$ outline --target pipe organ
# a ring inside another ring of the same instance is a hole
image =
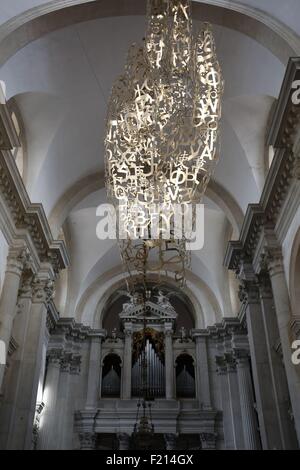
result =
[[[160,357],[151,341],[150,341],[148,337],[144,345],[132,367],[132,396],[134,397],[145,396],[150,399],[165,397],[165,367]]]
[[[177,386],[179,392],[178,397],[189,398],[195,398],[195,375],[190,366],[183,370],[183,365],[179,359],[180,367],[178,368],[177,360],[180,353],[182,357],[195,348],[192,340],[187,338],[183,326],[180,335],[174,338],[174,332],[176,328],[177,313],[167,297],[159,290],[157,295],[153,294],[145,303],[140,302],[138,298],[131,298],[130,302],[124,303],[119,316],[121,327],[119,332],[115,329],[103,344],[103,354],[106,359],[102,363],[102,381],[101,398],[107,398],[116,396],[119,389],[119,399],[144,398],[149,400],[160,399],[175,399]],[[119,357],[119,363],[115,360],[111,363],[109,362],[111,357]]]

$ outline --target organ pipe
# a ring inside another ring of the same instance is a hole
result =
[[[154,398],[163,397],[165,391],[164,370],[164,366],[151,341],[147,338],[146,344],[140,354],[132,368],[132,396],[141,396],[144,391],[148,398]],[[143,355],[146,362],[146,384],[143,378]],[[146,390],[142,391],[142,386],[146,386]]]

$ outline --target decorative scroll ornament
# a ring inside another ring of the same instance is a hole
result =
[[[117,231],[123,260],[129,273],[144,275],[145,271],[159,272],[172,271],[178,281],[184,281],[184,270],[189,260],[185,236],[177,237],[174,228],[174,218],[179,204],[184,212],[188,206],[200,202],[216,164],[219,121],[221,114],[221,99],[223,91],[223,81],[215,50],[213,35],[209,25],[205,23],[197,37],[192,37],[191,0],[148,0],[148,25],[144,46],[133,45],[129,51],[125,72],[114,84],[109,106],[105,144],[106,166],[106,182],[109,200],[114,206],[117,212],[119,224]],[[155,226],[155,237],[152,233]]]

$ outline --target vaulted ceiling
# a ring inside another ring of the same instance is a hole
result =
[[[112,15],[80,22],[78,16],[70,26],[61,27],[59,21],[54,31],[36,35],[38,39],[30,42],[10,57],[0,69],[0,79],[6,83],[7,99],[14,98],[19,108],[24,124],[27,146],[27,159],[24,180],[32,201],[42,203],[55,235],[63,230],[71,255],[72,264],[69,272],[64,274],[60,288],[60,307],[64,315],[77,315],[92,324],[99,301],[106,290],[121,277],[119,254],[115,243],[96,239],[96,207],[106,199],[103,176],[104,165],[103,144],[107,104],[114,79],[122,72],[128,48],[133,42],[140,42],[145,32],[145,15],[119,15],[115,11]],[[242,0],[238,3],[218,0],[198,3],[215,6],[216,23],[213,27],[226,86],[224,99],[221,138],[220,161],[205,200],[205,245],[203,250],[194,253],[188,285],[194,293],[206,324],[212,323],[222,315],[233,316],[235,307],[231,294],[231,280],[222,265],[226,244],[229,238],[237,235],[248,204],[259,200],[267,169],[268,151],[265,147],[265,133],[272,106],[278,95],[285,70],[282,60],[282,45],[278,39],[278,54],[274,54],[275,44],[270,48],[264,46],[263,34],[258,27],[257,32],[246,30],[254,26],[249,16],[245,15],[245,35],[237,25],[222,24],[218,11],[248,8],[265,25],[265,17],[286,23],[282,28],[296,44],[299,39],[296,34],[300,29],[295,12],[300,10],[299,1]],[[33,7],[31,14],[39,14],[43,0],[1,0],[0,21],[4,22],[18,15],[24,20],[22,13]],[[68,2],[72,4],[79,3],[109,5],[109,0],[100,2]],[[58,6],[56,1],[47,4],[48,10]],[[0,53],[1,49],[1,33],[9,24],[0,26]],[[129,1],[130,8],[134,9],[135,1]],[[123,9],[126,2],[119,2]]]

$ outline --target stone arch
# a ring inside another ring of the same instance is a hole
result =
[[[125,2],[118,0],[106,0],[101,2],[90,0],[53,0],[52,2],[32,8],[11,19],[0,27],[0,66],[19,50],[31,42],[51,32],[77,23],[99,18],[114,16],[137,15],[145,15],[146,0],[129,0]],[[267,14],[261,11],[234,1],[230,2],[226,0],[206,0],[205,4],[193,1],[193,15],[195,19],[199,19],[230,28],[252,37],[268,49],[285,64],[291,56],[300,55],[300,41],[297,35],[289,28]]]
[[[94,192],[103,188],[104,186],[104,172],[97,172],[90,175],[86,176],[79,180],[64,193],[53,208],[50,214],[49,219],[50,226],[54,237],[57,236],[68,215],[77,204],[86,197]],[[231,224],[234,232],[234,237],[238,238],[242,225],[244,216],[242,210],[239,205],[230,193],[221,185],[215,181],[211,180],[206,191],[206,196],[210,199],[224,212]]]
[[[112,284],[110,288],[105,294],[105,296],[101,297],[98,302],[95,314],[94,324],[102,327],[102,323],[105,312],[105,305],[109,300],[114,292],[118,289],[125,288],[125,277],[118,280]],[[200,305],[195,296],[190,289],[186,288],[185,291],[180,293],[184,299],[184,301],[187,305],[193,318],[195,326],[199,325],[204,326],[204,319],[201,305]],[[165,281],[166,285],[171,287],[176,288],[175,280],[165,276],[161,276],[161,279]],[[149,282],[154,281],[158,277],[154,275],[149,275]],[[199,320],[199,313],[202,316]]]
[[[123,271],[122,266],[117,266],[96,279],[85,291],[77,304],[75,312],[75,317],[77,321],[90,324],[93,328],[100,328],[102,324],[101,319],[101,315],[106,303],[113,292],[117,289],[123,287],[126,279]],[[209,287],[197,276],[189,271],[187,271],[186,275],[188,286],[184,288],[184,292],[191,302],[193,309],[195,325],[196,328],[205,328],[208,320],[203,310],[199,300],[193,292],[192,284],[204,291],[215,317],[211,319],[211,324],[222,321],[222,310],[215,295]],[[174,279],[167,277],[161,276],[161,280],[164,281],[172,286],[176,286]],[[92,319],[86,319],[86,312],[91,312],[91,307],[93,312]],[[150,281],[156,282],[158,277],[153,274],[149,276]],[[93,299],[93,296],[102,290],[99,294],[99,298]],[[92,298],[92,308],[90,303]]]
[[[119,319],[118,314],[121,312],[124,302],[128,302],[128,298],[126,296],[126,285],[124,279],[122,285],[122,281],[118,282],[118,288],[114,284],[109,291],[110,295],[107,299],[103,309],[102,305],[103,305],[100,298],[101,306],[97,306],[97,312],[99,320],[96,324],[100,324],[102,329],[110,331],[119,324]],[[170,279],[166,279],[163,283],[162,289],[166,292],[171,292],[175,294],[176,299],[171,298],[171,303],[178,315],[176,323],[178,333],[181,326],[185,327],[186,331],[189,331],[195,328],[196,318],[196,313],[194,304],[189,296],[189,293],[182,290],[177,287],[173,281],[171,285]],[[155,286],[154,277],[151,282],[151,276],[149,276],[148,285],[151,290]]]
[[[121,386],[122,366],[122,362],[121,358],[119,354],[113,351],[108,351],[102,359],[101,368],[101,397],[120,398],[121,394]],[[107,383],[108,387],[105,386],[107,378],[110,383]]]
[[[176,383],[176,398],[196,398],[196,372],[195,361],[192,354],[187,351],[185,352],[180,352],[176,357],[174,365],[175,369]]]
[[[104,361],[107,356],[112,355],[112,354],[116,356],[120,359],[120,364],[122,368],[123,366],[123,358],[119,351],[112,349],[113,350],[108,350],[104,352],[101,358],[101,366],[103,366]]]

